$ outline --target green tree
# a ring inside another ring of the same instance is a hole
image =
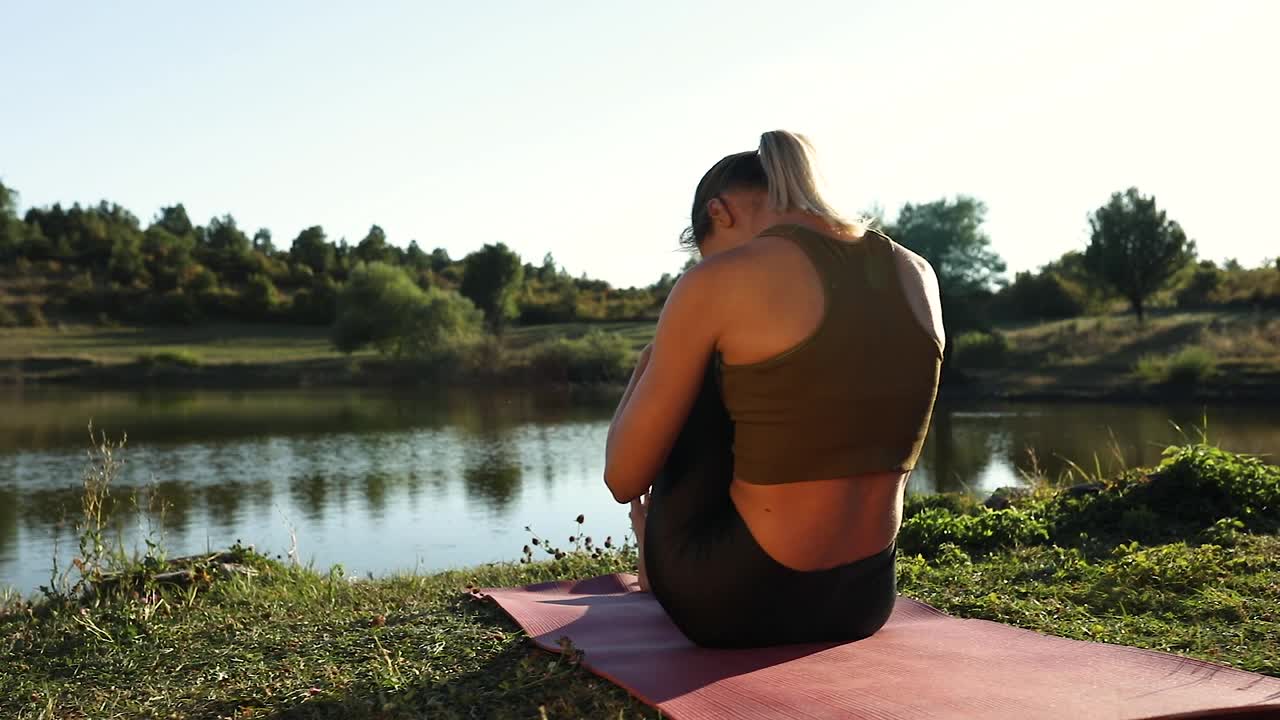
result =
[[[206,229],[206,243],[212,250],[231,255],[243,255],[251,251],[252,244],[248,236],[239,229],[234,218],[228,214],[220,218],[216,217],[211,219]]]
[[[431,265],[430,258],[420,247],[416,240],[412,240],[407,248],[405,252],[405,264],[417,270],[424,270],[429,269]]]
[[[434,248],[430,255],[430,259],[431,269],[436,272],[441,272],[451,265],[452,261],[447,250],[443,248]]]
[[[895,222],[886,226],[886,233],[899,243],[924,257],[935,268],[943,296],[955,297],[990,290],[1001,284],[1006,264],[992,248],[990,239],[982,229],[986,211],[985,204],[974,198],[961,195],[952,200],[945,199],[923,204],[904,204]]]
[[[176,205],[162,208],[153,224],[162,228],[176,237],[193,236],[195,229],[183,205],[180,203]]]
[[[487,326],[495,333],[501,334],[507,323],[518,315],[519,309],[517,300],[520,286],[523,280],[523,267],[519,256],[501,243],[486,246],[463,259],[465,268],[460,289],[461,294],[473,302],[484,314]]]
[[[403,269],[383,263],[357,264],[338,300],[338,315],[332,331],[332,340],[338,350],[349,353],[370,345],[383,354],[395,357],[428,357],[477,332],[482,322],[481,314],[470,301],[452,291],[435,288],[421,289]]]
[[[23,224],[17,217],[18,194],[12,189],[0,182],[0,262],[8,262],[23,254],[24,228]]]
[[[265,275],[255,274],[249,278],[247,285],[241,295],[241,307],[246,319],[253,321],[268,320],[281,301],[280,294],[271,279]]]
[[[1152,294],[1160,289],[1181,269],[1194,258],[1194,243],[1188,240],[1180,226],[1157,207],[1154,197],[1145,197],[1132,187],[1123,193],[1113,193],[1108,203],[1095,211],[1090,217],[1091,239],[1083,260],[1088,271],[1128,300],[1141,323],[1145,317],[1145,302]]]
[[[293,241],[289,254],[291,260],[308,267],[316,274],[329,273],[335,263],[335,250],[332,244],[328,242],[323,229],[319,226],[313,226],[303,230]]]
[[[254,235],[252,241],[253,249],[268,256],[272,255],[276,252],[271,231],[266,228],[260,228]]]
[[[161,292],[178,289],[187,270],[193,264],[192,255],[194,240],[192,235],[175,236],[159,224],[154,224],[145,231],[142,240],[142,252],[146,260],[146,267],[152,279],[153,288]]]
[[[396,258],[395,249],[388,245],[385,233],[381,227],[375,224],[371,227],[366,235],[352,251],[353,258],[359,262],[385,262],[394,265]]]

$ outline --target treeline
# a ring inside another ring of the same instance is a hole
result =
[[[441,247],[428,252],[415,241],[402,248],[392,244],[376,224],[356,244],[331,240],[320,226],[308,227],[283,244],[264,228],[249,234],[228,214],[196,226],[181,204],[163,208],[148,225],[115,203],[32,208],[19,218],[15,193],[0,183],[0,266],[19,279],[0,287],[0,324],[39,324],[49,311],[99,320],[141,323],[195,323],[218,320],[303,323],[333,327],[340,348],[377,344],[410,355],[408,347],[453,328],[470,327],[471,310],[478,311],[483,329],[499,336],[509,324],[537,324],[589,320],[655,319],[676,278],[667,274],[646,288],[617,289],[600,280],[570,276],[548,253],[539,265],[526,262],[502,243],[488,245],[458,260]],[[927,258],[939,274],[949,335],[1008,322],[1058,319],[1113,311],[1118,304],[1128,305],[1141,319],[1149,308],[1280,307],[1280,260],[1253,269],[1199,258],[1197,246],[1153,199],[1133,189],[1115,193],[1090,215],[1090,243],[1038,269],[1006,277],[1006,268],[983,229],[986,207],[980,200],[965,196],[902,206],[891,221],[878,221],[888,235]],[[407,320],[391,321],[366,311],[362,321],[341,314],[346,308],[420,308],[434,304],[442,324],[407,344],[389,340]]]
[[[138,323],[192,324],[210,321],[283,322],[332,326],[338,318],[340,292],[358,267],[376,262],[400,270],[419,288],[459,293],[481,308],[491,329],[499,331],[508,323],[543,323],[585,320],[631,320],[655,318],[674,281],[670,275],[645,288],[616,289],[603,281],[571,276],[548,253],[538,265],[527,263],[501,242],[454,260],[443,247],[427,251],[415,241],[402,248],[390,243],[377,224],[356,244],[331,240],[320,226],[308,227],[283,244],[266,228],[249,233],[230,215],[212,218],[204,226],[193,223],[182,203],[163,208],[148,225],[117,203],[32,208],[18,218],[16,193],[0,183],[0,266],[17,278],[0,297],[0,324],[39,324],[49,312],[92,320]]]
[[[1017,272],[1009,282],[1003,260],[993,251],[982,227],[987,209],[981,201],[965,196],[923,204],[906,204],[893,222],[880,223],[889,236],[926,257],[938,273],[949,334],[1010,322],[1044,321],[1107,313],[1126,306],[1141,320],[1153,308],[1203,309],[1212,308],[1280,308],[1280,257],[1250,269],[1231,259],[1221,264],[1199,257],[1197,243],[1150,197],[1133,188],[1115,193],[1089,216],[1090,240],[1086,248],[1071,251],[1034,271]]]

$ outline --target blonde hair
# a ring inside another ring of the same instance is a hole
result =
[[[865,232],[866,224],[861,220],[849,220],[836,211],[822,196],[815,167],[813,146],[804,135],[776,129],[762,134],[759,144],[758,155],[767,180],[768,205],[776,212],[801,211],[816,215],[841,230],[859,237]]]
[[[801,211],[813,214],[854,237],[861,237],[867,228],[865,220],[848,220],[822,198],[814,165],[812,144],[802,135],[781,130],[762,133],[757,150],[737,153],[722,158],[703,176],[696,189],[691,215],[691,224],[682,234],[681,241],[687,247],[696,248],[712,227],[707,205],[711,199],[728,190],[755,189],[766,192],[770,208],[776,212]]]

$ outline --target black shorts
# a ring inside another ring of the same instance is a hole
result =
[[[732,478],[732,424],[723,405],[713,365],[665,464],[653,484],[645,531],[645,563],[651,590],[678,628],[693,642],[704,647],[754,647],[803,642],[851,641],[872,635],[887,621],[896,597],[895,570],[896,549],[893,545],[874,556],[831,569],[799,572],[777,563],[755,541],[728,494]]]

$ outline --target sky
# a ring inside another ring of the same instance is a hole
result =
[[[646,285],[685,263],[677,244],[698,179],[720,156],[756,147],[761,132],[785,128],[811,137],[832,204],[848,214],[968,193],[987,203],[987,232],[1012,271],[1035,268],[1088,242],[1088,214],[1115,192],[1137,185],[1195,238],[1202,256],[1254,265],[1280,254],[1274,215],[1280,163],[1280,3],[1269,0],[1008,2],[924,0],[558,2],[360,2],[77,3],[0,0],[0,180],[20,193],[21,207],[109,199],[149,222],[163,206],[182,202],[197,223],[229,213],[249,232],[265,226],[285,248],[304,227],[320,224],[332,238],[357,242],[376,222],[395,244],[445,248],[457,258],[487,243],[504,242],[534,264],[550,251],[560,266],[623,286]]]

